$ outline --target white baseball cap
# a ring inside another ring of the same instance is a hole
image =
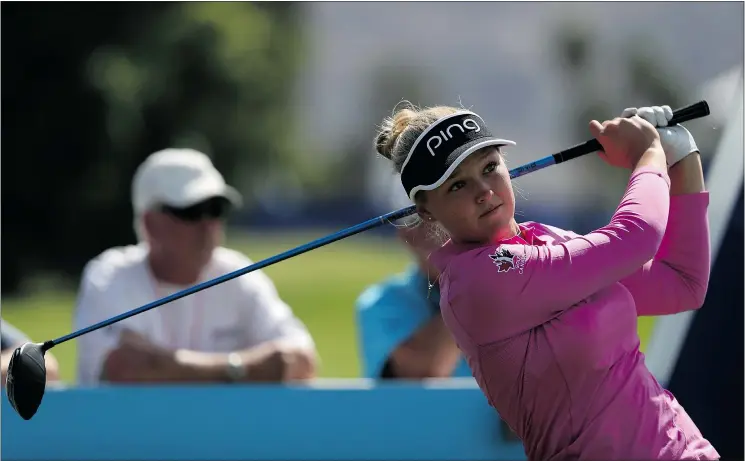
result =
[[[132,204],[136,215],[150,209],[156,205],[167,205],[180,208],[190,206],[213,197],[225,197],[235,206],[242,205],[242,198],[239,192],[227,184],[208,156],[201,152],[191,149],[168,148],[152,154],[139,166],[134,176],[132,186]]]

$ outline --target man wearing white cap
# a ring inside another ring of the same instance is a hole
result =
[[[255,271],[78,338],[78,382],[83,386],[101,382],[206,382],[283,381],[312,378],[315,372],[316,356],[314,343],[306,328],[279,296],[272,281],[262,271]],[[89,262],[84,269],[75,315],[75,329],[81,328],[205,281],[250,265],[252,261],[240,253],[220,246],[223,236],[223,220],[230,209],[241,204],[241,195],[227,184],[206,155],[192,149],[166,149],[150,155],[134,174],[132,197],[138,244],[108,249]]]

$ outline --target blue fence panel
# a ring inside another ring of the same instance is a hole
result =
[[[3,393],[2,414],[2,459],[7,461],[118,460],[356,460],[525,460],[522,444],[510,437],[502,422],[476,387],[453,380],[439,380],[423,384],[416,383],[376,385],[366,380],[345,380],[341,385],[317,384],[310,386],[234,385],[192,386],[126,386],[90,388],[48,389],[38,413],[31,421],[23,421],[12,409]]]

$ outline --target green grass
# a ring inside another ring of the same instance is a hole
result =
[[[303,254],[264,269],[273,280],[281,296],[307,325],[316,342],[322,362],[321,375],[325,377],[357,377],[359,373],[354,316],[354,300],[366,286],[406,267],[409,261],[406,251],[394,241],[367,237],[358,235]],[[75,295],[74,289],[45,284],[36,294],[19,298],[3,298],[2,303],[2,317],[38,341],[59,337],[72,330],[72,311]],[[226,245],[241,251],[255,261],[269,257],[327,234],[327,232],[285,235],[249,234],[231,234]],[[76,341],[70,341],[54,348],[53,353],[59,358],[63,380],[74,381]]]
[[[280,294],[292,307],[294,311],[307,325],[316,342],[322,362],[320,375],[324,377],[359,377],[358,347],[354,319],[354,300],[366,286],[405,268],[410,261],[404,249],[394,241],[374,238],[358,235],[295,257],[264,269],[273,280]],[[37,341],[55,338],[68,333],[72,328],[71,314],[75,296],[74,289],[61,287],[57,285],[39,285],[38,292],[23,297],[2,299],[2,317],[28,334]],[[320,232],[311,234],[231,234],[226,245],[244,252],[255,262],[328,234]],[[63,380],[70,382],[74,381],[76,340],[55,347],[53,353],[59,358]],[[639,332],[644,346],[651,332],[653,318],[640,318]]]

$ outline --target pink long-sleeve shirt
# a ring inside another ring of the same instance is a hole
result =
[[[522,440],[530,460],[695,459],[718,459],[718,455],[671,393],[663,389],[645,365],[637,332],[637,316],[672,314],[701,307],[708,285],[710,254],[707,208],[708,192],[669,197],[670,180],[666,172],[650,168],[638,169],[630,179],[624,196],[609,224],[584,236],[531,221],[520,225],[522,235],[487,245],[454,244],[451,240],[430,257],[440,272],[441,312],[490,404]]]

